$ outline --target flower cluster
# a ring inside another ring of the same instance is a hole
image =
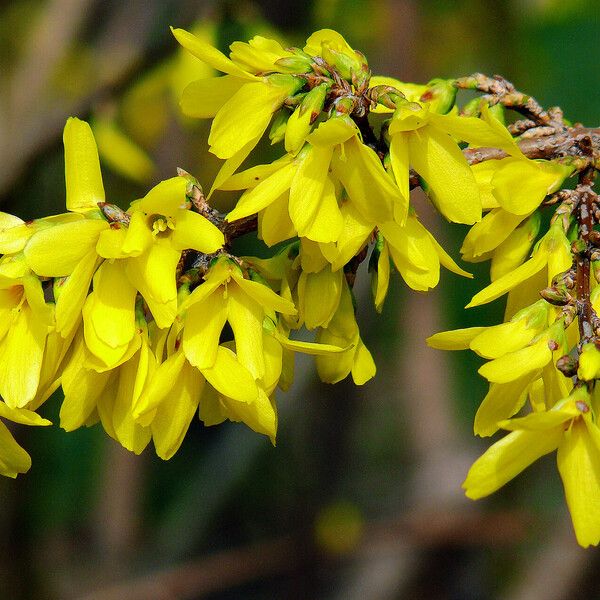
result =
[[[138,454],[152,441],[159,456],[167,459],[177,451],[196,412],[206,425],[238,420],[275,441],[277,427],[276,388],[287,389],[292,384],[294,352],[313,353],[321,381],[335,383],[350,375],[358,386],[375,376],[375,363],[361,336],[353,287],[361,263],[368,259],[374,307],[382,311],[394,267],[409,287],[422,293],[438,285],[441,267],[468,278],[422,223],[409,191],[419,186],[445,220],[471,226],[460,251],[466,261],[491,260],[491,283],[472,298],[471,307],[508,295],[504,324],[439,333],[429,338],[430,345],[443,349],[470,349],[489,361],[478,370],[491,386],[475,418],[475,432],[483,437],[510,430],[474,464],[464,484],[468,497],[478,498],[493,492],[542,455],[558,449],[558,464],[579,543],[586,545],[600,543],[600,433],[597,416],[600,406],[595,382],[600,376],[600,233],[593,229],[600,220],[600,204],[592,186],[600,161],[597,138],[565,121],[559,109],[546,111],[503,79],[480,75],[419,85],[372,74],[365,57],[336,32],[326,29],[311,34],[303,48],[285,48],[275,40],[256,36],[247,43],[233,42],[228,56],[210,44],[213,38],[200,28],[197,35],[175,28],[172,33],[189,56],[178,64],[172,84],[183,88],[180,106],[186,117],[212,119],[208,142],[211,152],[224,161],[206,198],[199,183],[186,172],[158,184],[124,210],[106,201],[94,135],[87,124],[71,117],[64,130],[67,213],[27,222],[0,212],[0,356],[0,417],[30,426],[50,424],[35,412],[60,385],[65,393],[59,420],[66,431],[100,422],[108,435]],[[144,181],[153,166],[106,120],[94,124],[104,153],[125,174]],[[0,422],[0,473],[14,477],[30,468],[30,458]],[[271,252],[267,258],[234,255],[231,242],[252,230]],[[233,210],[223,215],[208,203],[215,191],[233,191],[239,194]],[[275,160],[257,165],[257,146],[266,136],[275,148]],[[461,107],[456,103],[459,88],[486,93]],[[505,109],[513,109],[525,117],[505,126]],[[580,181],[574,190],[561,189],[565,180],[576,173]],[[302,341],[294,332],[302,328],[312,333],[314,341]],[[543,218],[544,207],[559,205],[551,219]]]

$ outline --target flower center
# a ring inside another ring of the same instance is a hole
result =
[[[158,236],[163,237],[169,234],[171,230],[175,230],[175,224],[170,217],[158,214],[150,215],[150,222],[152,229],[152,233],[155,237]]]

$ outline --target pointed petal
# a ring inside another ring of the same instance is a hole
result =
[[[58,277],[70,275],[81,259],[96,246],[100,232],[109,228],[108,222],[99,220],[84,220],[58,225],[36,232],[29,240],[24,250],[26,260],[30,268],[38,275],[52,277]]]
[[[172,235],[172,244],[175,249],[181,251],[187,249],[194,249],[204,253],[212,253],[217,251],[223,246],[225,242],[223,233],[214,225],[200,214],[187,210],[180,210],[177,216],[177,220],[175,230]]]
[[[169,357],[157,367],[148,383],[141,394],[133,404],[132,409],[132,416],[142,425],[150,425],[156,409],[169,395],[176,396],[176,392],[173,388],[178,386],[180,380],[180,376],[186,359],[182,349]]]
[[[191,422],[197,410],[204,383],[204,379],[200,372],[189,365],[185,364],[180,374],[176,387],[176,392],[166,401],[160,404],[152,421],[151,428],[157,455],[164,460],[170,459],[177,451],[181,445]]]
[[[256,400],[258,396],[258,389],[254,379],[249,371],[237,361],[235,354],[230,350],[220,345],[217,354],[217,358],[213,367],[202,369],[202,373],[210,384],[223,395],[241,402],[252,402]]]
[[[558,468],[563,482],[566,498],[578,543],[582,546],[598,545],[600,541],[600,451],[593,442],[582,420],[576,420],[571,428],[565,432],[563,440],[559,447],[557,457]]]
[[[268,84],[264,82],[257,82],[244,84],[223,106],[215,117],[213,121],[209,137],[210,151],[218,157],[224,159],[232,157],[250,141],[260,138],[266,129],[273,115],[288,94],[288,89]]]
[[[243,79],[229,75],[224,76],[197,80],[188,84],[183,91],[179,105],[183,113],[187,116],[195,118],[213,118],[221,108],[240,88],[246,81]]]
[[[517,268],[496,280],[475,295],[466,307],[468,308],[488,303],[498,298],[539,272],[547,265],[547,254],[541,251],[537,251],[531,259],[527,261]]]
[[[15,478],[18,474],[27,472],[31,466],[31,459],[29,455],[14,439],[12,435],[4,423],[0,422],[0,474],[8,477]]]
[[[285,315],[293,315],[297,312],[292,302],[288,301],[277,294],[264,284],[249,280],[240,276],[235,278],[236,283],[241,287],[244,293],[248,295],[266,309],[270,309]]]
[[[238,201],[237,205],[227,216],[227,221],[232,222],[241,218],[247,216],[257,213],[279,198],[285,191],[289,189],[297,169],[296,164],[288,164],[283,167],[268,177],[251,190],[245,192]]]
[[[254,80],[258,78],[242,69],[218,50],[200,38],[182,29],[177,29],[171,28],[172,33],[180,44],[193,55],[210,66],[219,71],[238,77],[245,79]]]
[[[474,434],[482,437],[491,436],[499,429],[499,422],[511,417],[523,407],[527,397],[527,389],[532,381],[540,374],[534,371],[507,383],[492,383],[476,414],[474,422]]]
[[[82,258],[73,271],[61,285],[56,304],[55,314],[57,331],[60,332],[63,338],[68,338],[80,321],[82,308],[88,293],[93,275],[100,261],[94,250],[91,250]]]
[[[563,434],[561,427],[548,431],[518,431],[510,433],[490,447],[472,466],[463,485],[466,496],[472,499],[478,499],[486,496],[494,492],[507,483],[540,457],[551,452],[557,448],[562,438]]]
[[[223,296],[223,291],[219,290],[203,300],[192,305],[187,312],[183,336],[183,348],[188,361],[194,366],[202,369],[214,366],[217,356],[220,336],[227,317],[227,303]]]
[[[265,368],[263,352],[263,332],[264,308],[240,289],[230,286],[227,303],[228,311],[228,320],[233,331],[235,342],[235,348],[238,361],[249,370],[255,379],[260,379],[264,376]]]
[[[87,123],[71,116],[64,127],[63,138],[65,159],[66,201],[67,211],[84,212],[93,209],[98,209],[97,202],[105,202],[105,197],[96,143],[90,127]]]
[[[451,221],[460,223],[473,224],[481,219],[481,202],[478,185],[463,154],[458,146],[448,135],[438,131],[434,128],[425,126],[406,135],[408,139],[410,162],[415,169],[426,181],[433,195],[432,199],[441,212]]]
[[[433,348],[443,350],[464,350],[469,348],[470,342],[486,329],[485,327],[473,327],[442,332],[433,335],[426,339],[426,343]]]
[[[552,358],[552,353],[548,346],[547,339],[543,339],[535,343],[520,350],[506,354],[483,365],[478,372],[490,382],[505,383],[512,381],[528,373],[533,372],[544,367]]]

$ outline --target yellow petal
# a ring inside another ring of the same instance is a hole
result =
[[[245,79],[254,80],[258,78],[242,69],[218,50],[200,38],[182,29],[177,29],[171,28],[172,33],[180,44],[193,55],[210,66],[219,71],[238,77]]]
[[[250,141],[261,137],[268,125],[275,110],[279,108],[288,93],[288,89],[261,82],[244,84],[221,108],[213,121],[209,137],[210,150],[218,157],[223,159],[230,158]]]
[[[92,250],[96,245],[100,232],[110,227],[106,221],[94,220],[83,220],[54,226],[37,232],[30,238],[24,250],[26,260],[29,266],[36,274],[51,277],[58,277],[70,275],[80,260]]]
[[[80,321],[82,308],[89,290],[92,277],[100,261],[94,250],[91,250],[84,256],[71,273],[61,285],[60,292],[56,301],[56,309],[55,314],[57,331],[60,332],[63,338],[67,338],[73,331]]]
[[[237,361],[235,354],[229,349],[219,346],[215,363],[213,367],[201,370],[207,381],[218,391],[225,396],[232,398],[240,402],[252,402],[258,398],[258,389],[254,379],[249,371]]]
[[[99,162],[98,152],[92,131],[87,123],[71,116],[67,121],[63,134],[63,139],[65,154],[66,206],[69,211],[82,212],[98,208],[97,203],[105,201],[105,196]]]
[[[541,251],[537,251],[531,259],[527,261],[520,266],[496,280],[475,295],[466,308],[482,305],[498,298],[539,272],[546,266],[547,260],[547,254]]]
[[[376,366],[370,352],[359,337],[355,352],[353,364],[351,372],[353,380],[356,385],[362,385],[375,376],[376,372]]]
[[[584,547],[600,543],[600,451],[591,438],[583,421],[579,419],[574,422],[572,427],[564,433],[563,440],[558,449],[557,459],[558,467],[564,486],[566,498],[578,543]]]
[[[232,222],[246,216],[257,213],[279,198],[285,191],[289,189],[297,169],[296,164],[288,164],[283,167],[268,177],[252,189],[244,193],[238,201],[236,207],[227,216],[227,221]]]
[[[12,435],[4,423],[0,422],[0,474],[13,478],[15,478],[18,474],[27,472],[31,466],[31,459],[29,455],[14,439]]]
[[[117,348],[128,345],[135,334],[136,329],[134,308],[137,291],[127,278],[123,263],[118,261],[113,262],[105,261],[99,268],[94,277],[94,294],[95,300],[88,313],[88,319],[85,326],[94,328],[97,337],[112,348]]]
[[[468,349],[470,344],[473,339],[486,330],[486,327],[473,327],[469,328],[442,332],[435,334],[426,339],[427,344],[433,348],[443,350],[463,350]]]
[[[11,408],[0,400],[0,416],[3,418],[8,419],[16,423],[32,426],[43,426],[52,425],[51,421],[42,417],[31,410],[23,408]]]
[[[215,364],[219,345],[219,339],[227,317],[227,304],[223,296],[223,291],[219,290],[200,301],[194,304],[188,309],[183,336],[183,346],[187,359],[192,365],[201,369],[211,367]]]
[[[223,246],[225,242],[223,233],[213,224],[200,214],[187,210],[179,210],[175,230],[172,235],[172,245],[177,250],[194,249],[204,253],[212,253],[217,251]]]
[[[506,211],[502,207],[491,211],[470,229],[464,241],[461,251],[464,260],[472,261],[490,251],[495,249],[506,240],[527,215],[515,215]]]
[[[157,455],[164,460],[170,459],[180,447],[191,422],[197,410],[204,383],[204,379],[199,371],[188,364],[184,364],[176,384],[173,388],[173,394],[159,405],[151,425],[151,429]]]
[[[200,118],[211,118],[215,116],[228,99],[234,95],[245,82],[245,80],[229,75],[197,80],[188,84],[183,91],[179,105],[183,113],[189,117]]]
[[[285,315],[292,315],[296,314],[296,309],[292,302],[283,298],[274,292],[264,284],[245,279],[241,275],[237,276],[234,275],[236,282],[242,289],[245,294],[247,294],[266,309],[270,309]]]
[[[260,379],[264,376],[265,367],[263,353],[263,330],[264,308],[258,303],[244,293],[241,289],[230,286],[227,303],[227,319],[234,333],[236,353],[238,361],[249,370],[255,379]]]
[[[557,190],[573,168],[549,162],[539,163],[531,160],[515,159],[506,159],[501,167],[494,175],[491,182],[494,188],[494,194],[502,207],[509,212],[521,215],[529,214],[538,207],[546,195]]]
[[[426,181],[430,191],[430,196],[442,214],[451,221],[460,223],[473,224],[481,219],[481,200],[477,183],[464,156],[456,143],[447,135],[431,127],[425,127],[407,134],[410,159],[411,164],[415,169]]]
[[[403,197],[399,189],[384,169],[376,153],[361,142],[356,136],[344,143],[345,160],[335,151],[332,163],[333,173],[342,183],[350,199],[365,219],[378,223],[393,220],[395,204],[401,207],[400,213],[404,216],[408,209],[408,198]]]
[[[11,325],[2,344],[0,352],[0,394],[8,406],[12,408],[20,408],[25,406],[35,397],[38,386],[48,326],[36,318],[28,304],[23,304]]]
[[[141,199],[132,204],[132,209],[136,211],[142,211],[148,215],[166,215],[174,218],[178,213],[178,209],[185,205],[186,201],[186,194],[187,182],[184,177],[178,176],[160,182],[156,185]]]
[[[482,437],[491,436],[499,429],[499,422],[511,417],[522,408],[527,398],[527,390],[532,381],[539,376],[539,372],[535,371],[507,383],[492,383],[476,414],[474,422],[474,433]]]
[[[472,499],[478,499],[486,496],[494,492],[516,476],[540,457],[556,449],[562,439],[563,433],[561,428],[556,428],[548,431],[516,431],[509,434],[491,446],[472,466],[463,485],[466,496]]]
[[[270,247],[276,244],[298,235],[289,215],[288,203],[288,194],[284,193],[277,199],[260,212],[258,216],[258,224],[259,238],[263,240],[266,245]]]
[[[333,316],[339,304],[342,288],[342,280],[344,276],[341,270],[332,273],[330,266],[319,272],[307,274],[303,272],[298,285],[302,287],[302,291],[300,299],[300,311],[303,315],[306,328],[310,330],[321,326],[326,327]]]
[[[492,382],[505,383],[512,381],[526,374],[542,368],[552,359],[552,353],[549,349],[547,339],[541,339],[541,340],[520,350],[502,356],[487,363],[480,368],[478,372]]]

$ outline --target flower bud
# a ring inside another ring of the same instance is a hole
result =
[[[292,57],[285,57],[277,60],[274,64],[282,73],[306,73],[312,70],[311,60],[310,57],[297,55]]]
[[[341,76],[348,81],[352,81],[353,72],[358,74],[366,63],[363,56],[361,61],[356,52],[353,57],[345,52],[341,52],[332,48],[328,43],[322,43],[322,57],[327,63],[335,67]]]
[[[555,306],[564,306],[570,303],[572,299],[569,293],[564,288],[552,287],[548,287],[540,291],[540,294],[544,300]]]
[[[285,151],[295,154],[299,151],[303,144],[306,137],[310,132],[311,126],[320,114],[325,102],[330,85],[327,83],[323,83],[306,94],[300,104],[289,118],[285,132]]]
[[[574,376],[577,372],[578,367],[578,363],[577,359],[572,357],[568,355],[564,355],[557,360],[556,365],[557,369],[563,373],[566,377],[570,377]]]
[[[430,103],[433,111],[441,114],[445,114],[453,107],[456,97],[457,89],[454,85],[454,80],[434,79],[428,83],[428,90],[422,94],[420,101]]]

